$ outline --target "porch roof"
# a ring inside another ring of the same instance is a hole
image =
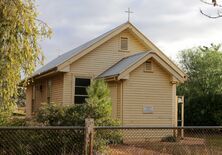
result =
[[[141,52],[136,54],[135,54],[128,57],[126,57],[122,59],[118,62],[106,70],[97,77],[98,78],[104,78],[116,76],[120,75],[120,74],[133,65],[144,57],[148,55],[151,52]]]

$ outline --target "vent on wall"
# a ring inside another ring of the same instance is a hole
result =
[[[128,50],[128,38],[124,37],[121,37],[121,50]]]
[[[153,65],[152,62],[153,61],[147,61],[145,62],[144,71],[147,72],[153,72],[153,66],[151,65]]]

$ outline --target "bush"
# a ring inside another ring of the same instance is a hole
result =
[[[25,117],[11,117],[5,125],[6,126],[27,126],[27,121]]]
[[[41,108],[39,110],[36,116],[37,121],[41,123],[43,123],[48,126],[84,126],[85,124],[85,119],[88,118],[93,118],[96,126],[113,126],[119,125],[119,121],[112,119],[111,120],[112,114],[112,104],[110,96],[110,92],[107,85],[104,81],[100,80],[95,80],[97,81],[93,81],[87,91],[89,97],[86,99],[86,103],[81,105],[78,105],[62,106],[58,104],[53,103],[49,104],[43,104]]]
[[[185,103],[185,108],[184,106],[185,114],[185,125],[188,126],[221,126],[222,124],[222,95],[207,95],[203,96],[196,96],[194,97],[190,96],[186,98]]]
[[[87,91],[89,98],[86,99],[86,103],[81,105],[74,105],[63,107],[57,104],[46,104],[42,106],[39,111],[36,118],[39,123],[43,123],[44,125],[53,126],[85,126],[85,118],[93,118],[96,126],[116,126],[120,125],[119,121],[112,119],[112,105],[110,96],[110,92],[107,85],[104,81],[100,80],[95,80],[97,81],[93,81]],[[108,133],[101,130],[96,132],[94,142],[94,149],[100,151],[104,150],[108,144],[113,143],[119,143],[123,140],[120,132],[116,131],[112,131]],[[84,139],[84,133],[80,133],[80,139],[77,140],[78,143],[83,143]]]
[[[0,126],[3,126],[7,124],[9,119],[10,115],[9,113],[2,110],[1,109],[0,107]]]
[[[83,136],[83,131],[79,130],[50,130],[43,129],[45,130],[4,130],[0,132],[0,154],[12,154],[31,155],[29,154],[36,155],[42,155],[46,154],[49,155],[70,154],[74,153],[81,154],[82,154],[83,146],[84,146],[81,140],[81,139],[85,138]]]
[[[43,104],[36,116],[37,125],[56,126],[85,126],[85,118],[94,118],[95,124],[97,126],[119,126],[119,121],[111,118],[111,111],[112,105],[109,93],[110,93],[105,81],[98,81],[93,81],[91,85],[87,90],[89,97],[86,101],[86,103],[81,105],[62,106],[54,103],[48,104]],[[73,130],[65,130],[63,131],[59,130],[11,130],[9,131],[5,130],[0,133],[0,154],[4,153],[5,154],[50,154],[72,154],[78,152],[78,154],[82,154],[84,143],[84,130]],[[98,152],[102,152],[106,149],[108,144],[113,143],[122,143],[122,137],[121,133],[117,130],[108,132],[103,130],[97,130],[94,137],[94,149]],[[31,122],[32,126],[34,121],[26,120],[25,118],[17,117],[13,117],[13,119],[9,119],[10,117],[4,113],[0,113],[0,115],[5,117],[0,117],[0,122],[2,119],[2,124],[9,126],[28,126]]]
[[[43,103],[36,116],[37,116],[36,118],[37,122],[43,123],[44,125],[57,126],[61,126],[59,125],[63,124],[65,108],[58,104],[53,103],[49,104],[47,104]]]

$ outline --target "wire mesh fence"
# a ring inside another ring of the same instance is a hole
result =
[[[97,127],[95,132],[112,133],[119,134],[119,137],[121,137],[121,141],[118,137],[115,142],[115,140],[111,140],[106,150],[106,154],[125,155],[133,155],[137,154],[142,155],[153,155],[153,154],[157,155],[159,154],[164,155],[168,154],[179,155],[194,155],[192,154],[199,155],[222,155],[222,127],[186,127],[182,128],[160,127],[122,127],[118,128],[108,127]]]
[[[84,143],[84,128],[82,127],[26,127],[18,127],[12,128],[9,127],[5,128],[0,128],[0,155],[51,155],[74,154],[82,154]]]
[[[222,127],[186,127],[182,128],[164,127],[94,127],[93,135],[91,141],[93,144],[93,154],[116,155],[148,155],[153,154],[157,155],[160,154],[165,155],[170,154],[181,155],[192,154],[203,155],[218,155],[222,154]],[[87,128],[83,127],[0,127],[0,155],[73,155],[90,154],[90,151],[84,151],[87,142],[86,141]]]

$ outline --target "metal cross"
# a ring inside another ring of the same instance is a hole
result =
[[[130,21],[130,14],[133,13],[130,9],[129,7],[127,11],[124,12],[128,13],[128,21]]]

